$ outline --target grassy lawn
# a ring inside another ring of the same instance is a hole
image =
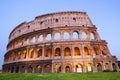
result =
[[[120,72],[102,72],[100,73],[0,73],[0,80],[120,80]]]

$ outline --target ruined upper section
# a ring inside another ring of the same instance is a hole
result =
[[[28,33],[39,30],[45,29],[49,27],[49,28],[60,27],[75,26],[82,26],[84,25],[90,27],[95,27],[92,23],[90,19],[86,13],[86,12],[70,11],[66,12],[59,12],[46,14],[39,16],[35,17],[35,19],[33,21],[29,22],[24,22],[20,24],[15,28],[13,30],[10,34],[9,37],[9,41],[10,41],[16,38],[17,37],[22,35]]]

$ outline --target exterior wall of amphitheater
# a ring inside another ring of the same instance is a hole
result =
[[[9,41],[7,47],[7,51],[4,57],[3,72],[12,72],[10,73],[17,72],[67,72],[100,72],[105,70],[118,71],[119,71],[118,65],[117,62],[117,58],[114,56],[112,56],[108,48],[107,43],[105,40],[101,40],[96,27],[91,21],[86,12],[68,11],[70,12],[60,12],[47,14],[39,16],[36,17],[33,21],[29,22],[24,22],[19,25],[10,33],[9,37]]]

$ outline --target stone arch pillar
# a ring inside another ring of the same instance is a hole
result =
[[[85,55],[84,54],[84,45],[82,43],[81,48],[82,52],[81,50],[82,57],[83,59]]]
[[[70,39],[71,41],[73,38],[72,30],[70,30],[69,32],[68,30]]]
[[[60,46],[61,50],[61,57],[63,60],[64,56],[64,50],[63,45]]]
[[[83,60],[83,72],[86,72],[86,64]]]
[[[95,46],[91,45],[90,46],[90,54],[93,59],[94,55],[94,51],[93,47]]]
[[[43,44],[42,46],[42,56],[43,60],[45,56],[44,57],[45,53],[44,55],[45,51],[45,48]]]
[[[25,49],[27,49],[26,59],[29,59],[28,55],[29,57],[29,51],[30,47],[29,46]]]
[[[79,30],[79,39],[82,40],[82,30]]]
[[[36,56],[36,51],[37,53],[36,48],[35,46],[33,47],[34,53],[34,57],[33,57],[35,60]]]
[[[70,46],[71,50],[71,56],[73,59],[74,55],[74,46],[72,45]]]
[[[51,36],[51,39],[53,42],[54,38],[54,32],[52,31],[50,32]]]
[[[95,33],[97,38],[96,37],[97,40],[101,40],[99,35],[97,31],[95,29]]]
[[[63,40],[64,39],[63,35],[64,37],[64,31],[60,31],[60,40]]]
[[[37,34],[36,37],[36,43],[39,43],[39,34]]]
[[[90,34],[91,32],[87,30],[88,36],[87,40],[90,40]]]
[[[43,42],[46,42],[46,34],[47,33],[43,32]]]

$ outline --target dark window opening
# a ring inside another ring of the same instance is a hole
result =
[[[76,18],[73,18],[73,21],[76,22]]]
[[[58,19],[54,20],[57,22],[58,22]]]
[[[19,30],[19,34],[21,31],[22,30]]]
[[[40,24],[42,25],[43,23],[41,20]]]
[[[30,27],[31,26],[28,26],[28,30]]]

